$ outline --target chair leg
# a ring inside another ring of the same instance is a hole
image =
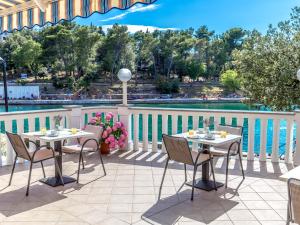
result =
[[[105,177],[106,176],[106,172],[103,161],[102,156],[100,151],[98,149],[100,159],[104,173]]]
[[[161,193],[162,188],[165,176],[169,161],[169,158],[167,158],[167,159],[164,170],[163,175],[161,182],[160,188],[159,190],[158,201],[160,199]]]
[[[195,166],[194,164],[193,178],[192,192],[191,195],[191,201],[193,201],[194,193],[195,179],[197,168],[196,164]]]
[[[41,160],[41,165],[43,173],[44,179],[46,177],[44,168],[43,163]]]
[[[83,156],[83,154],[81,158],[82,160],[82,168],[84,171],[85,168]]]
[[[213,160],[214,159],[210,158],[211,171],[212,171],[213,178],[215,190],[217,191],[216,181],[215,176],[214,169]]]
[[[230,155],[228,154],[226,158],[226,177],[225,184],[225,188],[227,188],[228,179],[228,175],[229,165]]]
[[[240,166],[242,171],[243,179],[245,179],[244,171],[242,161],[241,153],[239,150],[239,154],[238,152],[239,156]]]
[[[9,185],[8,186],[12,185],[11,184],[14,172],[17,159],[17,156],[15,156],[15,158],[13,166],[11,173],[10,180],[9,181]]]
[[[28,181],[26,195],[27,197],[29,193],[29,189],[31,177],[33,163],[31,161],[30,163],[30,167]]]
[[[77,176],[77,183],[79,183],[79,176],[80,170],[80,166],[82,159],[82,152],[80,152],[79,157],[78,167]]]
[[[184,164],[184,168],[185,176],[185,182],[187,182],[187,173],[186,164]]]
[[[57,159],[55,157],[54,159],[55,163],[58,170],[59,176],[62,184],[64,187],[64,183],[61,171],[58,165]]]
[[[286,225],[289,225],[290,223],[290,219],[289,210],[289,206],[287,209],[287,216]]]

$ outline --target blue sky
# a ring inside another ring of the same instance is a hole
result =
[[[157,0],[154,4],[146,6],[141,5],[137,5],[126,11],[115,9],[104,15],[96,14],[86,19],[76,19],[81,24],[91,24],[103,26],[107,28],[116,23],[125,25],[129,25],[131,31],[134,31],[147,28],[151,30],[156,28],[163,29],[171,28],[176,29],[183,29],[191,27],[197,28],[202,25],[206,25],[217,33],[221,33],[232,27],[241,27],[251,30],[255,28],[264,33],[270,23],[277,24],[279,21],[288,19],[292,8],[297,5],[300,6],[300,0]]]

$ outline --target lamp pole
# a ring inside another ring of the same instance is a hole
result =
[[[127,83],[131,78],[132,75],[130,70],[125,68],[123,68],[119,70],[118,75],[119,80],[122,81],[123,91],[122,89],[123,93],[123,97],[122,104],[126,106],[128,105],[127,98]]]
[[[4,92],[4,97],[5,107],[5,111],[8,112],[8,101],[7,86],[7,81],[6,68],[6,64],[5,60],[1,57],[0,58],[0,62],[2,65],[3,76]]]
[[[122,104],[118,105],[118,113],[120,122],[122,122],[123,123],[126,130],[127,130],[128,134],[130,134],[132,133],[131,124],[132,119],[131,121],[132,114],[130,111],[127,102],[128,104],[127,97],[127,82],[131,79],[131,75],[132,75],[130,70],[125,68],[123,68],[119,70],[118,75],[119,80],[122,82],[122,89],[123,93]],[[132,145],[131,135],[128,135],[125,141],[125,146],[120,150],[128,150],[132,149],[133,146]]]

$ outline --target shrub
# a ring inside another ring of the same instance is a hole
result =
[[[28,82],[28,80],[24,79],[18,79],[17,78],[16,83],[22,85],[20,86],[25,86]]]
[[[156,83],[156,87],[157,91],[158,91],[162,94],[166,94],[177,93],[179,92],[179,83],[178,79],[173,79],[171,80],[161,76],[157,79]]]
[[[60,89],[64,88],[64,84],[60,79],[55,76],[53,76],[53,85],[56,89]]]

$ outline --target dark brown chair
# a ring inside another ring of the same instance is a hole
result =
[[[226,157],[226,175],[225,188],[227,188],[228,179],[229,161],[231,156],[235,156],[238,155],[239,157],[240,165],[242,173],[243,179],[245,179],[245,177],[242,163],[242,159],[241,154],[242,154],[241,149],[241,138],[240,140],[230,143],[219,146],[211,149],[210,151],[214,157]],[[243,127],[241,126],[221,125],[217,125],[215,130],[222,131],[226,131],[227,133],[236,135],[243,136]]]
[[[53,158],[57,166],[60,177],[62,183],[63,185],[63,181],[62,176],[57,163],[56,156],[58,156],[58,153],[54,151],[54,149],[49,146],[45,145],[38,147],[35,142],[29,140],[29,142],[33,143],[37,149],[33,152],[29,152],[25,144],[20,135],[7,132],[6,133],[8,138],[16,154],[9,182],[10,187],[13,176],[17,159],[20,158],[30,161],[30,165],[28,182],[26,194],[27,197],[29,193],[30,179],[31,179],[32,167],[34,163],[41,163],[41,165],[43,172],[44,177],[45,177],[45,173],[43,163],[43,161]]]
[[[292,178],[291,177],[288,181],[288,202],[287,221],[287,225],[291,222],[296,224],[300,224],[300,180]]]
[[[193,184],[192,189],[191,200],[193,200],[194,193],[195,179],[197,168],[204,163],[208,162],[210,163],[215,187],[215,190],[217,190],[216,185],[213,164],[212,156],[210,152],[205,153],[201,151],[192,151],[189,146],[188,142],[185,138],[179,137],[170,136],[165,134],[163,134],[163,140],[168,156],[167,161],[165,165],[164,171],[160,187],[158,200],[159,199],[160,199],[162,187],[166,172],[168,166],[169,160],[171,160],[182,163],[184,164],[185,178],[185,183],[187,180],[187,174],[186,165],[190,165],[194,167],[193,176]]]

